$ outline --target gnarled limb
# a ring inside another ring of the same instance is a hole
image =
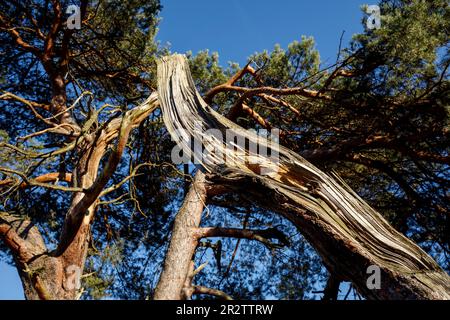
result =
[[[180,147],[197,161],[209,174],[210,181],[224,185],[261,206],[278,212],[293,222],[321,256],[329,270],[343,279],[350,280],[368,299],[450,299],[450,278],[437,264],[434,260],[415,244],[390,226],[384,218],[367,204],[342,181],[338,182],[289,149],[259,140],[255,134],[243,129],[210,108],[203,100],[196,90],[185,58],[179,55],[163,58],[158,64],[158,89],[164,121],[169,131]],[[235,136],[271,149],[277,149],[279,157],[275,159],[261,155],[249,149],[237,152],[226,139],[225,130],[231,130]],[[379,266],[383,282],[380,290],[372,290],[367,287],[367,268],[371,265]],[[191,141],[200,141],[206,149],[217,151],[203,154],[191,150]],[[206,129],[218,129],[223,133],[222,137],[208,133]],[[264,89],[251,91],[252,94],[271,92]],[[185,135],[181,140],[178,134],[181,130]],[[249,160],[258,165],[249,166]]]
[[[26,260],[26,265],[18,264],[18,269],[24,284],[26,297],[30,299],[76,299],[79,289],[72,285],[73,279],[73,271],[77,270],[80,276],[84,267],[90,236],[90,225],[95,212],[96,205],[110,178],[114,173],[121,158],[131,130],[137,126],[144,119],[158,106],[157,94],[155,92],[142,104],[128,111],[121,117],[115,118],[99,130],[92,132],[84,130],[83,135],[69,144],[70,148],[75,148],[82,154],[72,174],[66,173],[61,179],[72,182],[72,186],[66,187],[47,183],[59,179],[60,173],[47,174],[33,179],[20,172],[6,168],[0,168],[0,171],[19,176],[24,182],[16,182],[19,187],[35,186],[56,189],[73,192],[72,202],[66,217],[60,241],[56,250],[52,252],[43,251],[38,254],[33,253]],[[107,161],[100,174],[100,162],[104,156],[109,145],[113,143],[116,138],[116,143]],[[18,238],[8,230],[5,242],[10,242]],[[0,182],[0,186],[14,184],[16,180],[10,178]],[[24,238],[21,248],[25,248],[29,240]],[[90,124],[86,123],[83,129],[87,128]],[[11,146],[16,152],[21,150]],[[6,231],[6,226],[2,226],[2,231]],[[40,233],[34,226],[36,234]],[[14,257],[20,258],[18,252]]]
[[[63,254],[67,248],[72,242],[82,224],[89,224],[91,217],[95,207],[95,203],[109,180],[114,173],[121,158],[131,130],[135,127],[158,106],[158,102],[156,93],[154,93],[141,105],[127,112],[122,118],[118,118],[111,122],[96,141],[94,145],[90,147],[91,152],[87,153],[85,158],[81,161],[81,170],[85,173],[78,177],[78,185],[85,191],[75,195],[72,205],[67,214],[60,242],[56,251],[58,256]],[[107,143],[117,136],[117,142],[112,151],[101,173],[97,177],[98,166],[106,150]]]
[[[197,228],[194,232],[195,237],[199,238],[212,237],[224,237],[241,238],[250,240],[254,240],[258,241],[271,248],[278,248],[289,245],[289,242],[286,236],[279,230],[275,228],[272,228],[260,230],[233,228],[209,227],[205,227],[201,228]],[[269,239],[275,239],[279,242],[273,242]]]
[[[203,294],[215,296],[220,299],[223,300],[233,300],[233,298],[231,296],[220,290],[206,287],[202,286],[195,285],[193,286],[192,287],[192,294]]]
[[[41,263],[47,252],[47,248],[39,231],[35,225],[30,221],[22,217],[9,214],[5,212],[0,212],[0,238],[12,252],[22,283],[25,294],[29,299],[42,299],[46,300],[52,298],[45,285],[45,281],[39,273],[39,268],[30,268],[31,264],[42,266]]]

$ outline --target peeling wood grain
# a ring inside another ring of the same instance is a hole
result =
[[[291,150],[260,139],[255,133],[245,130],[216,112],[207,105],[196,90],[191,76],[186,58],[180,54],[161,58],[158,64],[158,93],[164,121],[170,133],[179,146],[203,168],[212,182],[224,185],[261,206],[278,212],[293,222],[321,256],[325,264],[333,273],[353,282],[357,289],[369,299],[450,299],[450,277],[417,245],[397,231],[378,213],[338,178],[326,174]],[[278,152],[278,158],[261,156],[249,148],[236,148],[226,137],[225,130],[230,130],[238,137],[274,150]],[[370,265],[380,266],[382,278],[382,288],[378,290],[369,290],[366,285],[367,276],[366,269]],[[191,140],[201,142],[204,148],[216,151],[208,153],[206,157],[192,149]],[[217,129],[222,135],[215,135],[205,130]]]

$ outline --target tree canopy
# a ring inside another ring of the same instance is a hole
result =
[[[175,219],[197,170],[193,166],[172,164],[171,153],[174,146],[158,108],[153,108],[150,94],[156,90],[156,60],[171,51],[155,41],[159,16],[164,10],[158,1],[74,1],[81,9],[81,29],[68,29],[65,10],[72,1],[8,1],[0,3],[1,68],[0,73],[0,222],[22,232],[22,224],[34,226],[26,241],[44,243],[46,252],[67,252],[73,240],[86,242],[86,255],[80,254],[77,260],[84,268],[79,299],[95,299],[105,297],[136,299],[152,298],[160,276]],[[381,4],[381,27],[356,35],[349,46],[341,49],[333,65],[323,65],[312,37],[304,36],[283,48],[279,46],[250,56],[245,67],[232,62],[227,68],[219,63],[219,53],[187,53],[196,88],[212,108],[246,129],[280,129],[280,144],[294,151],[324,171],[337,173],[343,180],[397,229],[418,244],[449,273],[449,121],[449,49],[450,9],[446,0],[382,0]],[[313,299],[328,295],[326,282],[332,277],[315,251],[292,223],[272,210],[260,208],[236,193],[220,193],[208,196],[201,226],[276,231],[270,243],[230,237],[202,239],[195,251],[195,267],[203,266],[194,281],[204,287],[219,289],[236,299]],[[21,268],[20,255],[4,235],[0,253],[2,259]],[[81,206],[85,189],[96,195],[85,207]],[[79,232],[84,214],[90,217],[87,229]],[[76,254],[63,255],[65,268]],[[130,120],[129,133],[123,125],[124,119]],[[88,212],[79,215],[79,207]]]

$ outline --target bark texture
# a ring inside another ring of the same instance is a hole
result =
[[[165,258],[164,267],[159,281],[154,294],[154,300],[180,300],[185,297],[183,291],[184,287],[190,287],[190,281],[186,282],[187,278],[189,278],[193,271],[193,264],[192,259],[198,244],[198,238],[195,232],[199,226],[206,199],[205,176],[201,171],[198,171],[193,182],[175,219],[170,244]]]
[[[437,263],[418,246],[393,228],[388,222],[336,176],[332,177],[323,172],[294,152],[275,143],[262,139],[252,132],[245,130],[216,112],[207,105],[196,90],[191,76],[186,58],[180,54],[160,59],[158,66],[158,90],[164,121],[173,138],[186,154],[204,168],[211,182],[223,185],[261,206],[280,213],[293,222],[319,253],[330,272],[341,279],[351,281],[360,292],[369,299],[450,299],[450,277],[439,267]],[[367,268],[371,265],[379,266],[381,273],[381,288],[370,290],[367,285]],[[272,156],[263,156],[253,146],[257,144],[271,151]],[[244,147],[234,142],[245,141]]]
[[[156,92],[142,104],[126,112],[123,116],[112,119],[102,130],[90,130],[92,125],[98,120],[98,113],[94,113],[79,130],[73,132],[79,136],[69,144],[69,148],[75,148],[81,155],[80,159],[72,173],[64,178],[71,181],[73,192],[69,209],[66,214],[63,228],[58,246],[53,252],[48,250],[37,227],[22,217],[11,216],[6,213],[0,213],[0,235],[12,252],[22,281],[26,299],[56,300],[65,299],[76,299],[80,296],[82,289],[79,285],[80,277],[83,272],[90,240],[90,229],[98,201],[102,195],[108,192],[107,184],[110,178],[114,173],[121,158],[131,130],[137,126],[143,120],[159,105]],[[59,175],[48,175],[20,184],[25,188],[29,184],[36,184],[59,177]],[[108,148],[111,148],[105,165],[101,167],[100,162],[106,156]],[[72,121],[66,119],[73,127],[78,126]],[[6,185],[12,181],[2,181]]]

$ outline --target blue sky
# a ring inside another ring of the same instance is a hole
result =
[[[344,44],[348,42],[354,33],[362,32],[363,28],[361,22],[363,15],[360,9],[361,5],[365,4],[364,0],[312,0],[230,0],[226,1],[208,0],[183,1],[177,0],[167,0],[162,2],[163,8],[159,34],[157,38],[163,43],[170,42],[172,51],[182,53],[190,50],[194,53],[204,49],[218,52],[221,64],[225,66],[228,61],[238,62],[242,65],[251,54],[266,49],[270,50],[277,43],[284,47],[294,40],[300,40],[301,35],[312,36],[316,39],[317,47],[324,63],[335,61],[341,34],[345,29]]]
[[[16,269],[0,261],[0,299],[23,299],[23,292],[19,277]]]
[[[353,34],[364,31],[361,22],[363,15],[359,7],[364,4],[376,4],[378,1],[338,0],[279,0],[275,1],[263,0],[219,0],[193,0],[189,1],[177,0],[162,0],[163,9],[157,38],[163,44],[170,42],[172,52],[184,53],[188,51],[195,53],[201,50],[208,49],[212,52],[217,50],[222,65],[226,66],[228,61],[239,62],[242,66],[246,61],[247,57],[256,52],[272,49],[276,43],[284,47],[294,40],[300,40],[301,35],[314,36],[322,61],[326,65],[334,63],[338,49],[340,36],[344,30],[343,45],[347,44]],[[0,299],[23,299],[22,288],[16,270],[0,261]]]

